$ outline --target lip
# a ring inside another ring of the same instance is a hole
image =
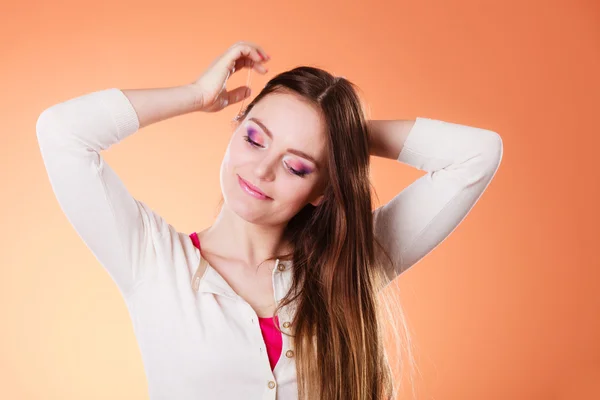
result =
[[[238,175],[238,181],[243,190],[248,194],[258,199],[265,200],[267,200],[272,199],[257,188],[248,182],[246,181]]]

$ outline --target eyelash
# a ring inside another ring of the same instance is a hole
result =
[[[296,170],[290,167],[287,168],[291,171],[291,173],[302,178],[304,178],[307,173],[305,172],[296,171]],[[248,135],[244,135],[244,140],[251,144],[252,146],[262,148],[259,144],[251,140]]]

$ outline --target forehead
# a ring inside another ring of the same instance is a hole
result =
[[[292,147],[306,152],[322,160],[325,149],[325,134],[322,118],[316,108],[296,95],[285,93],[271,93],[259,101],[250,111],[246,117],[246,120],[253,117],[259,119],[273,133],[273,143],[280,142],[283,146]]]

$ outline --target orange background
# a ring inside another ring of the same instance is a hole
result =
[[[600,264],[598,256],[599,192],[600,3],[593,1],[339,1],[254,1],[84,2],[71,0],[14,2],[0,6],[0,73],[2,221],[0,263],[0,399],[148,399],[142,362],[125,305],[115,285],[62,214],[45,173],[35,134],[36,117],[48,106],[88,92],[113,87],[122,89],[171,86],[192,82],[214,58],[239,39],[259,43],[271,56],[268,75],[252,74],[253,96],[276,73],[303,64],[321,67],[358,83],[375,119],[411,119],[422,116],[491,129],[503,136],[504,158],[495,179],[461,226],[441,245],[396,281],[414,337],[421,374],[417,383],[419,399],[600,399]],[[230,120],[240,108],[238,103],[217,114],[190,114],[151,125],[102,154],[136,197],[144,200],[182,232],[199,231],[213,222],[220,198],[219,167],[230,134]],[[401,164],[374,157],[372,174],[380,205],[424,173]],[[227,88],[245,84],[246,72],[233,75]]]

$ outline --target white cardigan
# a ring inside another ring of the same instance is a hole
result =
[[[141,352],[151,400],[228,400],[251,399],[290,400],[298,398],[292,340],[284,334],[282,356],[272,372],[256,314],[247,302],[237,295],[219,273],[209,265],[201,280],[193,279],[201,258],[189,235],[178,231],[142,201],[132,197],[118,176],[102,157],[101,152],[139,130],[139,121],[132,105],[120,89],[114,88],[90,93],[53,105],[41,113],[36,123],[37,138],[51,185],[62,210],[74,228],[117,285],[127,305]],[[489,130],[418,117],[397,160],[427,172],[374,212],[374,232],[395,262],[388,271],[390,281],[429,253],[457,227],[478,200],[496,173],[502,157],[502,142],[498,134]],[[272,276],[276,303],[286,294],[291,276],[292,263],[278,260]],[[290,332],[293,310],[285,308],[279,318],[281,330]]]

